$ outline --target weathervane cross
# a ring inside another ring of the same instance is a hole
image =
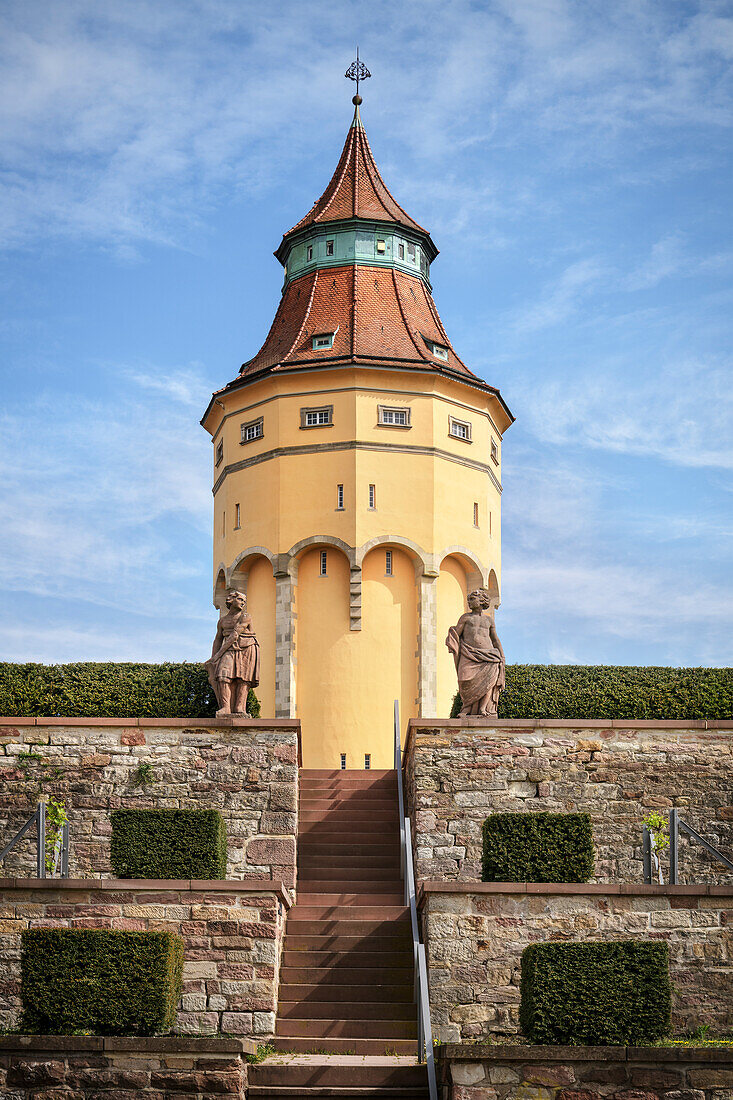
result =
[[[359,50],[357,45],[356,55],[356,59],[349,67],[344,74],[346,78],[350,79],[356,82],[356,93],[355,100],[359,98],[359,84],[360,80],[364,80],[371,77],[371,74],[367,67],[359,58]]]

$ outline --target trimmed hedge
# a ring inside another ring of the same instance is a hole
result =
[[[483,881],[512,882],[588,882],[594,872],[595,860],[591,819],[588,813],[524,813],[495,813],[484,820],[482,832],[483,842]]]
[[[9,717],[168,717],[199,718],[215,716],[217,705],[203,663],[158,664],[86,662],[60,665],[24,664],[0,662],[0,714]],[[260,703],[251,689],[248,698],[248,710],[252,717],[260,717]]]
[[[22,1030],[37,1034],[122,1034],[149,1035],[168,1030],[173,1026],[181,991],[183,959],[183,939],[171,932],[85,929],[33,929],[22,932],[21,976]]]
[[[498,712],[499,718],[618,719],[684,720],[705,719],[730,720],[733,716],[733,668],[682,668],[641,666],[506,665],[506,690],[500,697]],[[456,718],[461,708],[460,697],[456,694],[450,716]]]
[[[530,945],[522,952],[520,1023],[524,1035],[534,1043],[557,1045],[642,1045],[663,1038],[670,1031],[671,1001],[667,943],[622,941],[614,943],[543,943]]]
[[[112,811],[111,862],[115,875],[121,878],[144,879],[226,879],[227,859],[227,839],[225,823],[219,811],[212,809],[162,809],[120,809]]]

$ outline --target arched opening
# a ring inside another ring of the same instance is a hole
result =
[[[252,618],[255,631],[260,647],[260,685],[255,689],[261,705],[261,717],[272,718],[275,713],[275,583],[271,562],[261,554],[254,553],[241,559],[232,570],[229,587],[243,591],[247,598],[247,609]]]
[[[492,612],[500,605],[500,593],[498,581],[495,571],[492,568],[489,573],[487,588],[492,600],[491,607]]]
[[[224,608],[227,585],[226,584],[226,577],[224,569],[220,568],[215,581],[213,600],[214,606],[220,611]]]
[[[438,626],[437,681],[437,716],[446,718],[450,716],[452,702],[457,689],[457,682],[454,659],[444,644],[450,627],[456,624],[461,614],[467,610],[467,594],[471,587],[466,567],[458,557],[451,555],[442,560],[437,583],[437,622]]]

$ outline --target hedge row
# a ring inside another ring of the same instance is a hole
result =
[[[712,719],[730,720],[733,716],[733,668],[682,668],[641,666],[506,665],[506,690],[500,698],[498,713],[499,718],[621,719],[679,720]],[[456,695],[450,717],[456,717],[461,708],[460,697]]]
[[[614,943],[544,943],[531,945],[522,952],[520,1022],[524,1035],[534,1043],[558,1045],[643,1045],[663,1038],[670,1030],[671,1002],[667,943],[622,941]]]
[[[212,809],[164,809],[118,809],[111,812],[111,862],[115,875],[120,878],[145,879],[226,879],[227,859],[227,839],[225,823],[219,811]]]
[[[215,716],[217,704],[202,663],[159,664],[86,662],[61,665],[20,664],[0,662],[0,714],[9,717],[163,717],[199,718]],[[252,717],[260,717],[260,705],[254,692],[249,691],[248,710]]]
[[[594,872],[595,860],[591,819],[588,813],[502,813],[489,816],[483,823],[483,881],[506,882],[588,882]]]
[[[23,1007],[22,1030],[36,1034],[122,1034],[149,1035],[170,1029],[174,1023],[182,985],[183,941],[180,936],[164,931],[136,931],[85,929],[31,929],[21,933],[21,998]]]

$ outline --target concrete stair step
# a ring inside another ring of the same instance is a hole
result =
[[[377,1019],[356,1021],[348,1019],[286,1018],[276,1020],[276,1036],[280,1038],[303,1038],[313,1040],[322,1038],[341,1039],[355,1038],[390,1040],[417,1040],[417,1019],[415,1010],[415,1017],[409,1020]],[[385,1054],[383,1049],[375,1053]]]
[[[340,1037],[311,1037],[301,1034],[296,1036],[278,1037],[268,1040],[276,1051],[299,1053],[384,1056],[399,1055],[417,1056],[417,1038],[386,1038],[382,1037],[368,1038]]]
[[[340,971],[357,973],[361,970],[387,968],[401,974],[403,970],[408,970],[412,981],[413,955],[411,944],[406,940],[403,950],[324,950],[290,947],[285,942],[282,957],[282,969],[289,968],[302,972],[306,967],[309,972],[337,975]],[[316,937],[302,937],[309,940]]]
[[[282,987],[309,984],[317,984],[327,986],[366,986],[371,984],[408,986],[412,995],[413,981],[413,965],[394,966],[386,965],[361,965],[362,959],[350,960],[348,965],[316,964],[293,965],[289,962],[281,966],[280,977]],[[407,963],[411,964],[412,960],[408,958]]]
[[[380,1002],[341,1001],[334,999],[328,1001],[313,1000],[305,1001],[279,1001],[277,1019],[318,1019],[336,1022],[349,1020],[354,1021],[379,1020],[383,1021],[387,1015],[390,1020],[413,1020],[416,1015],[416,1007],[412,1000],[408,1002],[390,1002],[388,1006]]]
[[[392,1004],[407,1004],[414,1005],[412,980],[399,984],[377,984],[377,980],[368,984],[360,985],[355,978],[352,982],[341,985],[330,983],[317,983],[310,981],[306,983],[294,984],[281,981],[278,1002],[280,1004],[295,1002],[299,1004],[322,1002],[334,1003],[358,1001],[363,1004],[379,1003],[385,1006],[390,1004],[390,1009],[385,1008],[385,1012],[390,1012]]]
[[[347,1064],[304,1064],[281,1063],[270,1060],[249,1067],[248,1076],[250,1084],[277,1086],[360,1087],[371,1086],[412,1088],[424,1086],[426,1082],[426,1066],[418,1064],[405,1065],[396,1060],[392,1063],[377,1065],[361,1064],[356,1060]]]

